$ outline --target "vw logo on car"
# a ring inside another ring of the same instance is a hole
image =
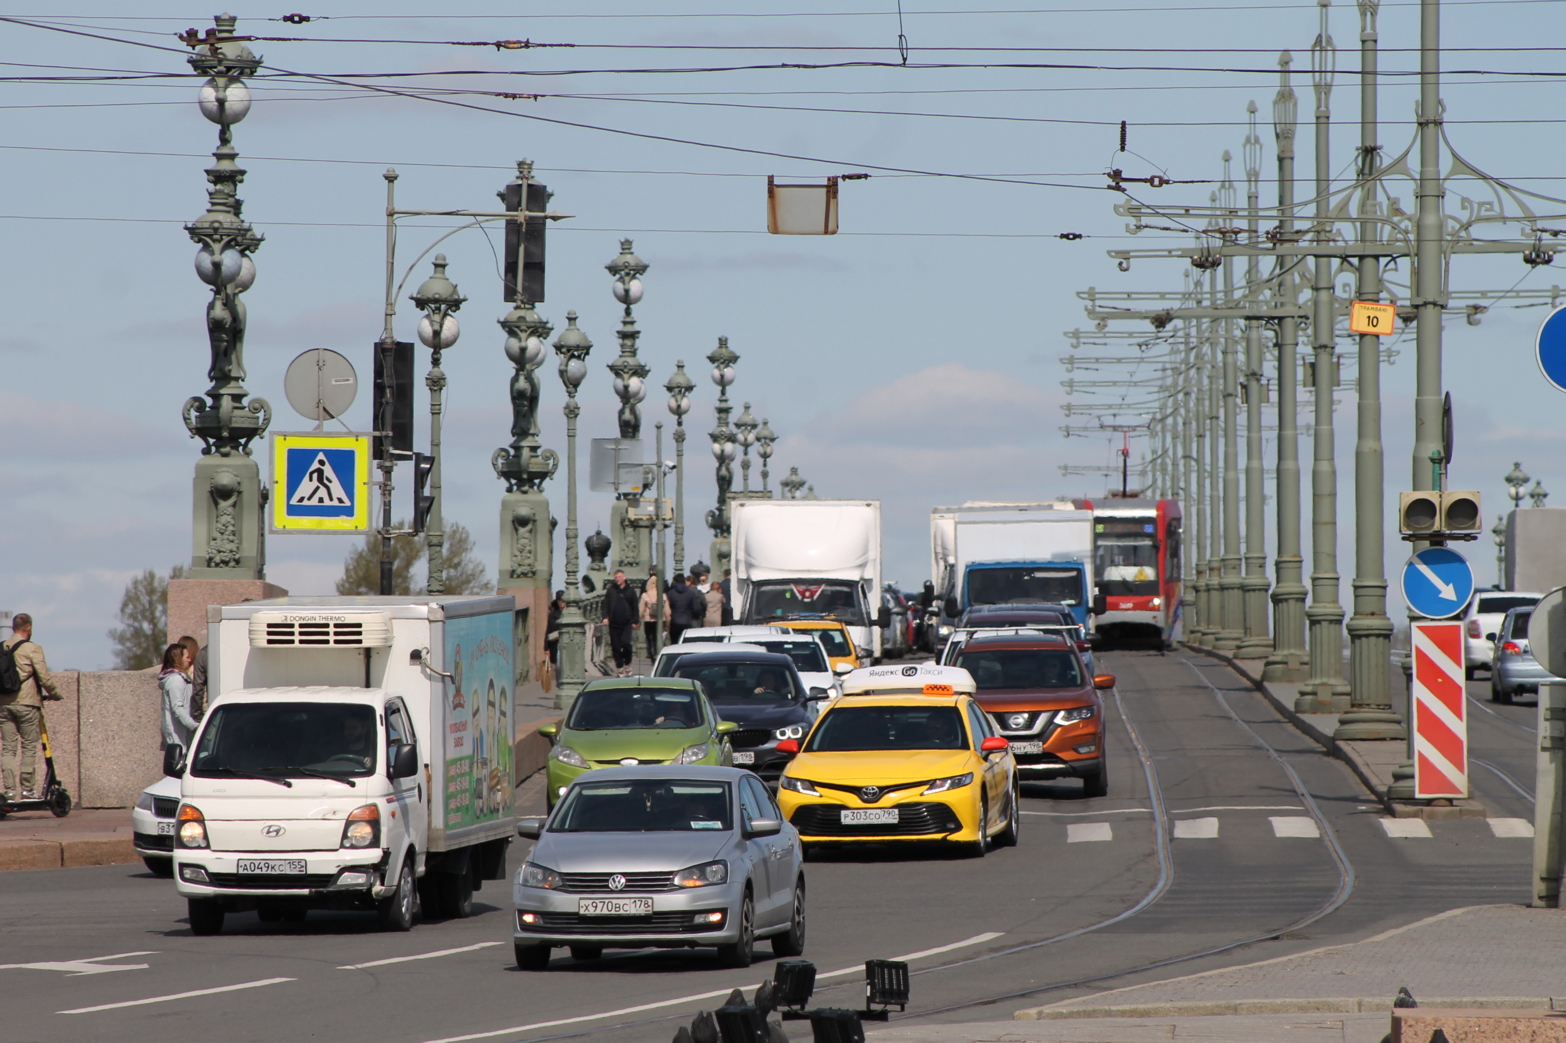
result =
[[[619,891],[623,890],[626,884],[626,879],[624,875],[616,873],[611,875],[608,879],[608,887],[613,891]]]

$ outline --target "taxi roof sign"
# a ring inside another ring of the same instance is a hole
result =
[[[844,675],[842,689],[844,696],[884,694],[915,694],[949,696],[956,694],[974,694],[977,689],[976,682],[968,671],[959,667],[923,663],[902,665],[885,665],[859,669]]]

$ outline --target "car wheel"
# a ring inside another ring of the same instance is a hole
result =
[[[412,928],[415,909],[415,868],[413,855],[410,851],[403,862],[394,893],[376,904],[380,928],[387,931],[406,932]]]
[[[601,947],[584,945],[573,945],[568,948],[572,959],[580,961],[587,961],[599,959],[603,951]]]
[[[147,869],[156,876],[164,878],[172,878],[174,870],[173,858],[160,858],[143,856],[143,862]]]
[[[1504,687],[1497,687],[1496,692],[1496,701],[1503,705],[1512,705],[1514,696],[1513,691]]]
[[[1101,755],[1099,768],[1094,774],[1084,777],[1084,796],[1090,798],[1108,796],[1109,786],[1107,757]]]
[[[537,946],[514,943],[514,953],[517,966],[522,971],[543,971],[548,969],[551,955],[551,948],[547,946]]]
[[[990,851],[991,841],[988,831],[989,817],[989,808],[987,794],[981,798],[981,802],[978,831],[980,838],[969,846],[973,857],[982,858]]]
[[[739,911],[739,937],[735,943],[718,947],[719,958],[725,967],[738,968],[750,967],[754,958],[754,911],[751,893],[747,889],[742,900]]]
[[[996,839],[997,846],[1012,847],[1018,845],[1020,830],[1020,795],[1018,789],[1015,784],[1011,791],[1009,803],[1010,807],[1007,824],[1004,830]]]
[[[1493,675],[1492,675],[1490,687],[1490,693],[1489,698],[1492,703],[1500,702],[1500,694],[1498,686]]]
[[[443,910],[446,917],[458,919],[468,918],[472,915],[473,885],[471,874],[466,871],[450,874],[442,874]]]
[[[210,936],[220,934],[224,923],[225,913],[224,908],[215,901],[203,899],[188,899],[187,905],[189,922],[193,934],[197,936]]]
[[[805,882],[801,877],[794,890],[792,915],[789,928],[785,933],[773,936],[771,940],[772,949],[776,957],[798,957],[804,952],[806,929],[805,901],[806,897]]]

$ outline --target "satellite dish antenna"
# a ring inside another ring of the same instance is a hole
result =
[[[356,372],[348,359],[338,352],[328,349],[312,349],[301,354],[291,362],[285,375],[285,393],[290,404],[301,415],[320,424],[341,417],[352,406],[358,387]]]

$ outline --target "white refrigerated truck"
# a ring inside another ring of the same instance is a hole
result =
[[[932,563],[948,615],[954,616],[975,606],[1003,604],[1055,603],[1068,607],[1079,625],[1091,630],[1093,615],[1098,611],[1094,568],[1092,508],[1090,503],[1074,501],[1011,503],[973,501],[958,507],[937,507],[932,512]]]
[[[209,608],[209,707],[188,751],[168,750],[165,770],[182,778],[174,844],[175,881],[196,934],[218,934],[227,912],[254,909],[266,920],[300,919],[311,908],[374,909],[386,929],[408,930],[418,901],[426,917],[466,917],[482,881],[504,879],[507,847],[514,833],[511,716],[514,681],[514,601],[511,597],[427,596],[423,597],[292,597]]]
[[[736,620],[748,624],[770,623],[784,618],[834,618],[845,624],[854,643],[879,658],[882,654],[881,575],[881,523],[879,500],[736,500],[730,503]]]

